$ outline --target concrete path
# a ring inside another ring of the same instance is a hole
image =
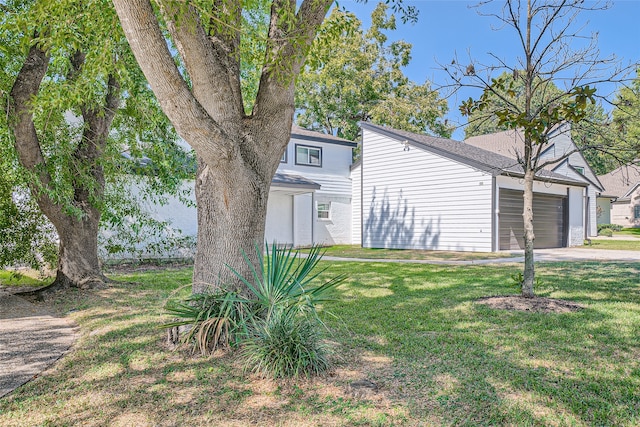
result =
[[[7,293],[0,289],[0,398],[21,385],[33,379],[49,367],[71,348],[78,336],[77,328],[67,319],[56,317],[45,309],[16,296]]]
[[[560,248],[556,249],[536,249],[534,255],[536,262],[579,261],[600,261],[607,262],[611,261],[640,262],[640,251],[611,250],[578,248]],[[324,256],[322,260],[335,261],[398,263],[449,265],[476,265],[491,264],[520,263],[524,261],[524,257],[521,250],[516,256],[510,257],[511,252],[505,252],[505,258],[486,259],[458,261],[450,260],[400,260],[378,259],[348,258],[342,257]]]

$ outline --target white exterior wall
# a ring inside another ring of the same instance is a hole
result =
[[[568,204],[568,236],[567,240],[569,246],[579,246],[584,244],[584,196],[585,192],[583,187],[576,187],[546,182],[534,181],[534,193],[538,193],[565,196],[569,197]],[[507,189],[524,191],[524,179],[504,176],[497,176],[496,181],[498,188],[498,193],[502,188]]]
[[[269,245],[275,242],[279,244],[285,244],[290,245],[294,243],[293,226],[293,196],[279,191],[271,191],[268,198],[267,213],[265,227],[265,242]]]
[[[352,233],[351,244],[356,245],[361,245],[362,241],[361,237],[362,233],[361,209],[362,205],[361,200],[362,195],[361,190],[361,176],[362,170],[360,165],[359,165],[351,170],[352,188],[352,194],[351,205],[352,209],[351,213],[352,219]]]
[[[313,244],[313,220],[315,217],[315,212],[312,193],[306,193],[293,196],[293,213],[294,211],[292,228],[293,232],[293,246],[298,247],[309,246]]]
[[[315,216],[316,218],[314,233],[314,240],[316,244],[326,245],[345,244],[352,244],[351,221],[351,197],[342,197],[330,196],[318,193],[316,197],[316,208],[318,203],[330,203],[330,217],[326,219],[317,218],[317,212]]]
[[[488,174],[414,146],[404,152],[404,145],[398,141],[364,129],[362,150],[363,160],[363,208],[362,212],[363,234],[363,247],[373,247],[465,251],[492,251],[492,176]]]

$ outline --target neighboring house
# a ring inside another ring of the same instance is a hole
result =
[[[277,172],[273,180],[269,196],[266,222],[265,239],[268,243],[275,241],[280,244],[297,246],[344,244],[351,244],[351,190],[350,167],[352,163],[352,153],[357,144],[337,137],[307,130],[294,125],[292,129],[291,140],[284,154]]]
[[[523,174],[522,169],[513,158],[457,141],[401,131],[362,122],[363,133],[360,162],[352,167],[353,202],[352,206],[353,228],[353,243],[372,248],[401,248],[458,251],[491,251],[523,248]],[[546,170],[540,172],[534,183],[534,212],[535,244],[538,248],[583,245],[585,216],[584,203],[589,183],[583,179]]]
[[[540,162],[550,162],[546,169],[570,179],[584,182],[588,186],[584,201],[585,207],[585,223],[587,224],[585,237],[597,236],[597,224],[602,222],[602,209],[598,209],[599,205],[609,200],[604,192],[604,186],[599,180],[582,154],[577,148],[572,139],[569,124],[557,126],[550,135],[548,143],[543,146],[540,155]],[[465,143],[506,156],[514,160],[524,155],[524,140],[521,131],[509,130],[501,132],[468,138]]]
[[[301,247],[315,245],[351,244],[351,187],[350,170],[353,150],[358,144],[340,138],[306,130],[294,125],[289,143],[271,185],[268,201],[265,234],[265,242]],[[176,197],[168,197],[163,205],[150,204],[141,200],[144,209],[156,220],[170,222],[165,231],[174,235],[179,229],[186,238],[197,236],[197,213],[192,181],[185,181],[182,189],[190,203],[186,204]],[[165,252],[164,256],[181,256],[189,252],[184,250]],[[134,195],[140,191],[133,183],[130,190]],[[113,233],[103,229],[104,238],[110,238]],[[124,253],[116,256],[125,258],[133,255]],[[185,144],[185,150],[191,149]]]
[[[598,177],[605,187],[607,194],[611,195],[610,211],[606,211],[607,217],[607,221],[601,223],[622,225],[624,227],[640,227],[640,167],[631,165],[627,166],[623,166],[607,174]],[[605,204],[602,210],[606,210]]]

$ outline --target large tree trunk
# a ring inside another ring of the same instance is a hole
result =
[[[198,237],[193,279],[193,293],[200,293],[224,286],[243,291],[238,279],[231,269],[251,280],[252,271],[244,257],[256,266],[258,261],[256,249],[261,251],[263,247],[267,202],[270,181],[255,177],[251,170],[238,170],[231,176],[209,167],[199,162],[195,191],[198,209]]]
[[[56,278],[53,284],[55,288],[77,287],[85,289],[102,285],[106,279],[101,273],[97,247],[97,239],[99,228],[100,212],[96,209],[90,209],[82,219],[73,218],[57,228],[60,241],[59,246],[59,254]]]
[[[522,289],[522,296],[527,297],[534,297],[534,281],[535,277],[534,262],[534,242],[535,238],[533,224],[533,189],[534,173],[531,169],[525,172],[524,183],[524,206],[523,208],[525,256]]]
[[[43,291],[68,287],[89,288],[103,283],[105,278],[101,273],[97,250],[97,239],[101,212],[94,203],[102,197],[105,185],[104,172],[99,160],[104,151],[112,122],[119,104],[120,87],[114,76],[109,76],[104,104],[100,106],[80,105],[85,125],[82,136],[73,153],[71,164],[62,166],[89,171],[87,175],[74,175],[72,183],[74,194],[72,200],[62,202],[51,196],[56,190],[55,180],[47,169],[47,158],[40,144],[39,136],[34,123],[32,100],[38,93],[49,64],[49,55],[35,44],[30,49],[12,87],[8,113],[12,115],[11,127],[15,137],[15,146],[21,165],[34,174],[39,182],[31,182],[31,193],[42,211],[55,227],[60,241],[58,266],[55,282]],[[69,76],[70,81],[79,72],[84,62],[84,53],[76,52],[71,59],[73,69]],[[70,207],[74,207],[79,213],[70,212]]]

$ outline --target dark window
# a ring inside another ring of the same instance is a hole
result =
[[[287,163],[287,151],[288,147],[287,148],[284,152],[280,161],[282,163]]]
[[[296,145],[296,156],[295,163],[299,165],[304,165],[320,167],[322,166],[322,149],[318,147],[307,146],[301,145]]]
[[[634,219],[640,219],[640,205],[636,205],[635,207],[634,205]]]

